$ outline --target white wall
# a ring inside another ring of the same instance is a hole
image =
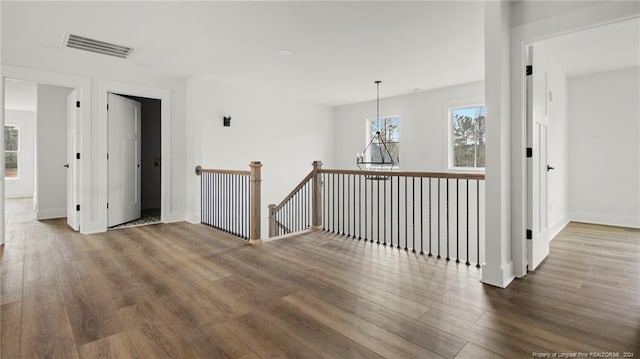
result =
[[[447,113],[448,107],[467,103],[474,104],[478,101],[483,102],[484,90],[484,82],[472,83],[388,98],[380,99],[380,115],[399,115],[400,159],[400,170],[409,170],[447,171],[448,167]],[[363,102],[334,108],[333,132],[334,146],[334,163],[337,169],[357,169],[355,162],[356,153],[361,152],[368,142],[366,135],[366,119],[376,117],[376,101]]]
[[[5,103],[4,108],[7,109],[29,111],[36,111],[37,85],[35,82],[19,81],[9,79],[5,79],[4,83],[5,87]]]
[[[36,132],[36,161],[37,165],[36,172],[36,219],[61,218],[67,216],[67,169],[63,166],[68,162],[67,155],[67,95],[73,90],[69,88],[38,84],[38,90]]]
[[[36,114],[34,111],[14,110],[7,109],[5,112],[5,125],[13,125],[17,126],[19,132],[18,147],[19,145],[18,160],[18,177],[14,178],[5,178],[5,198],[12,198],[29,197],[33,196],[35,188],[34,186],[35,180],[35,120]]]
[[[570,169],[569,178],[570,184],[569,203],[572,220],[640,228],[640,68],[627,69],[571,78],[569,80],[569,149]]]
[[[547,152],[549,165],[556,169],[548,172],[548,183],[549,227],[551,239],[568,223],[569,217],[568,209],[569,193],[568,123],[567,102],[567,78],[563,70],[546,47],[542,44],[534,45],[534,73],[540,76],[546,76],[547,84],[547,99],[549,126],[548,131],[548,143]]]
[[[327,168],[332,165],[331,160],[333,156],[331,124],[332,113],[331,108],[279,97],[266,93],[238,89],[219,84],[211,79],[200,77],[187,80],[188,117],[189,121],[187,125],[191,159],[188,164],[190,199],[190,221],[199,221],[200,209],[199,178],[193,174],[194,167],[199,164],[206,168],[214,168],[248,170],[248,164],[253,160],[262,162],[262,237],[266,238],[268,234],[268,204],[280,202],[311,170],[312,161],[321,159]],[[232,118],[230,127],[223,127],[222,118],[227,112]]]
[[[517,26],[549,18],[573,11],[607,2],[607,0],[589,0],[585,1],[575,0],[569,1],[556,0],[552,1],[511,1],[511,26]]]

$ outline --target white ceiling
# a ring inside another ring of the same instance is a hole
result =
[[[375,99],[374,80],[382,80],[381,95],[385,97],[411,92],[415,87],[424,90],[480,80],[484,77],[483,3],[479,1],[429,2],[82,2],[2,2],[2,61],[6,64],[35,66],[45,68],[73,64],[115,68],[133,66],[141,72],[179,76],[208,75],[220,82],[235,86],[274,92],[326,105],[337,105]],[[59,47],[66,31],[79,35],[133,47],[135,51],[128,61]],[[292,56],[280,56],[275,53],[282,49],[292,50]]]
[[[599,72],[609,71],[637,66],[640,66],[640,17],[592,28],[586,30],[575,32],[541,41],[540,43],[548,49],[565,72],[568,77],[586,75]]]
[[[37,103],[37,84],[33,82],[10,80],[8,78],[5,82],[5,89],[4,87],[5,95],[4,99],[5,101],[5,109],[29,111],[36,111]]]

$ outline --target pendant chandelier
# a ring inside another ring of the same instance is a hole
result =
[[[394,169],[397,164],[394,159],[387,146],[385,138],[386,134],[381,132],[379,127],[372,136],[369,142],[362,152],[357,154],[356,159],[356,164],[360,170],[377,170],[390,171]],[[380,120],[379,110],[380,104],[380,85],[382,81],[374,81],[377,89],[376,108],[376,121]],[[386,133],[386,124],[384,130]]]

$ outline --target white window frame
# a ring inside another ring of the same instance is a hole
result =
[[[17,150],[13,151],[6,151],[6,143],[3,155],[7,156],[6,155],[7,152],[15,152],[17,160],[18,165],[16,169],[16,177],[6,177],[6,167],[3,171],[5,180],[14,181],[20,179],[20,156],[21,140],[22,132],[20,126],[13,124],[5,124],[3,130],[3,135],[7,127],[12,127],[18,130],[17,146]],[[6,156],[5,159],[6,162]]]
[[[365,142],[364,146],[367,146],[371,140],[371,134],[369,133],[371,126],[371,121],[376,121],[376,117],[366,118],[365,125]],[[377,120],[391,118],[398,118],[398,139],[397,143],[399,144],[401,141],[400,125],[401,121],[401,115],[380,115]],[[367,164],[366,167],[367,169],[371,169],[373,170],[378,169],[381,167],[371,164]],[[394,169],[398,169],[400,166],[400,152],[398,152],[398,162],[395,163]],[[370,162],[371,160],[370,156],[370,152],[367,154],[365,154],[365,161]]]
[[[454,166],[453,161],[453,145],[452,116],[452,112],[457,109],[476,107],[485,107],[485,114],[486,112],[486,106],[482,97],[476,97],[474,98],[464,99],[456,101],[452,101],[444,104],[445,131],[444,135],[446,136],[445,147],[445,165],[448,171],[456,172],[457,171],[462,172],[485,173],[485,167],[462,167]]]

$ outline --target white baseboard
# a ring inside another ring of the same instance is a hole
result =
[[[80,233],[83,234],[90,234],[103,233],[107,230],[105,228],[98,225],[94,226],[88,226],[84,227],[80,226]]]
[[[187,221],[193,224],[196,224],[201,223],[201,214],[199,213],[189,213],[186,218]]]
[[[53,209],[38,209],[36,212],[36,219],[39,220],[53,219],[60,218],[66,218],[67,216],[67,209],[65,208],[55,208]]]
[[[549,232],[549,241],[552,241],[567,225],[570,221],[568,217],[565,216],[560,220],[550,227]]]
[[[498,266],[494,265],[482,264],[482,275],[481,282],[483,283],[492,285],[501,288],[506,288],[515,278],[513,267],[513,260]]]
[[[275,241],[281,239],[297,236],[304,234],[319,231],[316,229],[307,229],[297,232],[295,232],[291,233],[263,239],[263,242]]]
[[[637,216],[625,216],[606,214],[601,213],[583,212],[572,212],[570,216],[571,221],[607,225],[612,226],[616,226],[634,228],[640,228],[640,218]]]
[[[176,222],[185,221],[185,217],[184,213],[168,213],[170,214],[166,214],[164,219],[163,222],[164,223],[171,223]]]

